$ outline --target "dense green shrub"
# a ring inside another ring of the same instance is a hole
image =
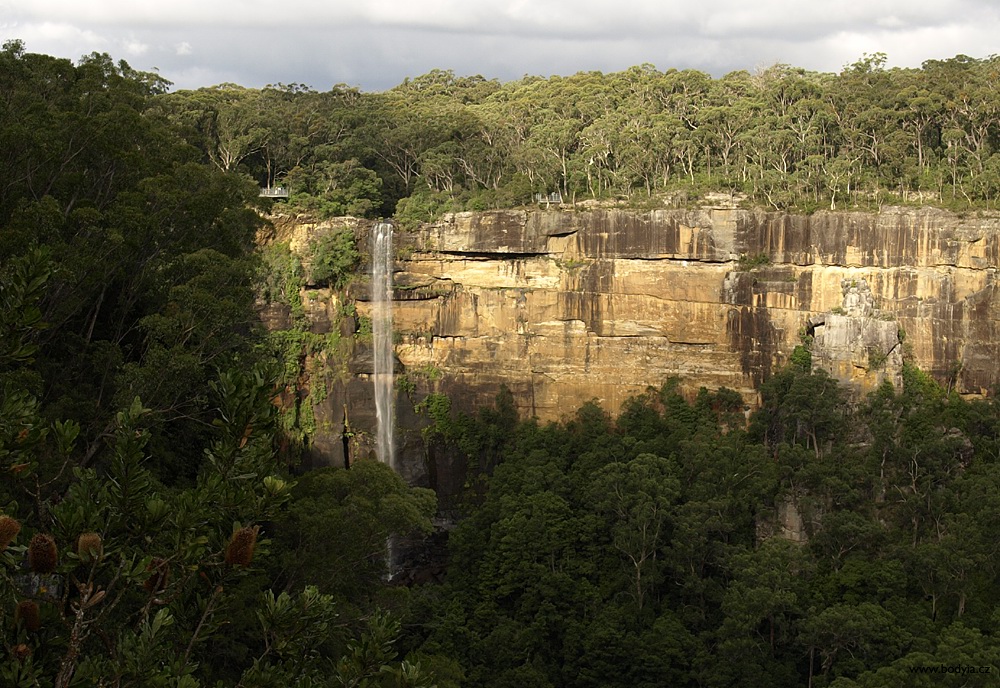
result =
[[[343,287],[360,261],[360,257],[353,232],[347,228],[341,228],[321,235],[312,241],[309,247],[310,278],[315,283],[324,283],[333,288]]]

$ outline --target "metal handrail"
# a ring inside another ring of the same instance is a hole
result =
[[[259,195],[261,197],[276,198],[289,198],[289,192],[287,187],[280,186],[278,187],[261,187]]]

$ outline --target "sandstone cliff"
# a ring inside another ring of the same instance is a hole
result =
[[[897,376],[904,354],[940,381],[970,395],[993,391],[998,377],[998,304],[995,287],[1000,254],[1000,221],[992,217],[962,217],[935,209],[889,209],[879,213],[818,213],[808,216],[724,208],[685,211],[539,210],[455,214],[398,237],[395,307],[398,369],[414,397],[431,390],[446,391],[464,408],[491,402],[501,383],[509,385],[523,414],[554,420],[594,398],[613,414],[626,398],[676,375],[687,389],[727,387],[740,391],[752,406],[758,386],[807,337],[813,341],[814,363],[863,390]],[[345,412],[356,430],[372,423],[364,389],[368,372],[363,343],[354,353],[347,372],[316,413],[323,419],[323,462],[343,463],[341,435]],[[338,297],[329,295],[308,300],[318,331],[331,326]],[[440,468],[410,462],[409,478],[423,483]],[[401,424],[420,424],[401,393]],[[364,283],[351,289],[362,317],[366,312]],[[291,232],[293,250],[309,233],[323,228],[300,227]],[[416,452],[419,438],[411,434],[407,451]],[[356,230],[364,242],[365,224],[356,224]]]
[[[510,385],[525,412],[552,419],[595,397],[613,413],[625,398],[675,375],[689,388],[729,386],[752,400],[753,392],[808,334],[815,337],[815,361],[840,377],[867,389],[898,367],[904,347],[922,369],[968,393],[983,394],[997,382],[997,302],[994,293],[1000,245],[1000,222],[994,219],[963,219],[938,210],[892,210],[881,213],[822,213],[806,216],[724,209],[692,211],[502,212],[452,215],[410,237],[413,254],[399,263],[397,329],[404,335],[397,354],[406,368],[435,367],[448,382],[486,400],[501,381]]]

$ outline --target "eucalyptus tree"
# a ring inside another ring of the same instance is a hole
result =
[[[263,149],[272,133],[268,125],[268,105],[260,90],[247,88],[234,83],[225,83],[214,86],[202,88],[192,91],[180,91],[165,95],[158,102],[158,106],[173,124],[189,132],[192,142],[202,150],[210,162],[223,172],[234,171],[245,160]]]

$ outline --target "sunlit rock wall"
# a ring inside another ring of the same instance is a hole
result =
[[[614,413],[626,398],[676,375],[687,388],[730,386],[752,402],[757,388],[807,336],[814,336],[815,364],[863,390],[897,377],[904,354],[943,382],[953,382],[962,393],[983,394],[997,383],[998,315],[995,287],[1000,242],[1000,224],[995,218],[959,217],[939,210],[890,210],[879,213],[818,213],[808,216],[726,209],[690,211],[522,211],[454,214],[407,237],[406,259],[398,261],[396,327],[402,335],[396,353],[407,370],[436,370],[441,386],[471,404],[489,402],[502,382],[511,388],[522,411],[546,419],[558,418],[593,398]],[[865,306],[859,307],[858,286],[863,288]]]

